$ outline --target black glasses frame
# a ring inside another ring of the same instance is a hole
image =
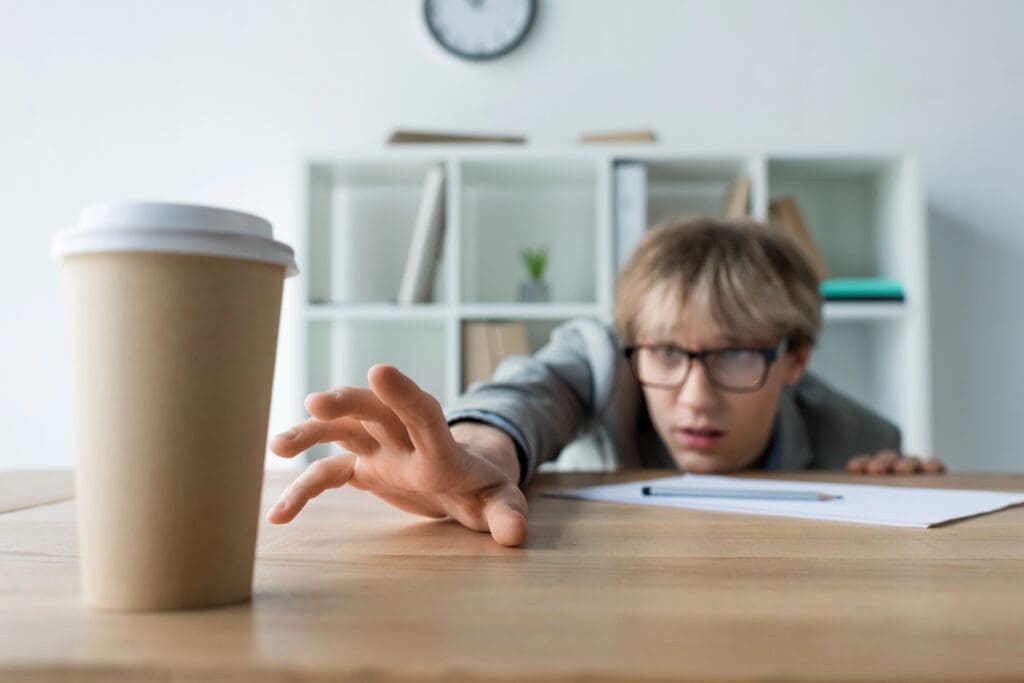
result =
[[[661,343],[657,344],[640,344],[624,347],[623,352],[629,363],[631,371],[638,383],[644,386],[663,389],[677,389],[684,384],[693,366],[693,360],[697,360],[702,365],[705,375],[713,386],[721,390],[736,393],[752,393],[763,387],[771,370],[771,365],[783,354],[788,340],[784,339],[775,348],[768,348],[733,347],[696,351],[675,347],[688,358],[686,369],[680,381],[674,384],[667,384],[644,382],[640,377],[635,359],[637,350],[644,348],[650,349],[674,345]],[[739,388],[722,385],[715,379],[714,374],[710,369],[707,360],[708,355],[731,351],[759,352],[765,358],[765,366],[760,379],[754,386]]]

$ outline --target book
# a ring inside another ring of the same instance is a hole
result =
[[[749,176],[743,175],[732,184],[727,192],[722,205],[721,213],[723,218],[730,220],[735,220],[750,217],[749,209],[751,189],[751,181]]]
[[[633,250],[643,237],[647,227],[647,182],[646,165],[638,162],[621,162],[614,166],[614,255],[617,272],[622,269]]]
[[[882,278],[833,278],[822,281],[821,286],[822,297],[827,301],[857,301],[880,302],[901,302],[905,300],[903,289],[900,282],[892,279]]]
[[[603,143],[646,142],[656,142],[656,137],[654,132],[648,129],[640,129],[642,130],[619,131],[588,133],[581,134],[577,141],[582,144]]]
[[[522,136],[504,136],[480,134],[449,133],[424,131],[396,130],[391,133],[387,141],[388,144],[472,143],[524,144],[527,140]]]
[[[463,324],[462,331],[463,353],[462,351],[463,389],[476,382],[489,380],[502,360],[512,355],[529,355],[530,351],[526,325],[523,321],[471,321]]]
[[[429,301],[433,275],[439,255],[443,229],[444,215],[444,173],[441,166],[434,166],[429,169],[426,175],[398,294],[398,303],[404,305]]]
[[[488,325],[486,321],[469,321],[462,324],[462,374],[463,390],[467,388],[472,384],[489,379],[493,375],[494,365],[492,367]]]
[[[530,350],[527,330],[525,322],[519,321],[490,322],[490,342],[495,368],[504,359],[513,355],[530,355]]]
[[[777,227],[793,237],[803,250],[817,276],[823,280],[829,278],[829,272],[825,261],[804,220],[795,197],[791,196],[785,196],[769,202],[769,223]]]

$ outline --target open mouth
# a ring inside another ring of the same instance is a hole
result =
[[[711,428],[688,428],[677,429],[677,433],[686,446],[700,449],[712,446],[721,440],[725,434],[722,430]]]

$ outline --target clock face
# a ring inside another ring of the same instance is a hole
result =
[[[462,58],[477,60],[493,59],[509,52],[523,40],[532,25],[536,7],[536,0],[424,0],[424,14],[427,25],[434,38],[449,51]]]

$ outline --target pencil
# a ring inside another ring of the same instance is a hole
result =
[[[798,501],[825,501],[841,499],[842,496],[812,491],[790,491],[747,489],[691,488],[664,486],[645,486],[641,489],[644,496],[652,496],[715,498],[752,499]]]

